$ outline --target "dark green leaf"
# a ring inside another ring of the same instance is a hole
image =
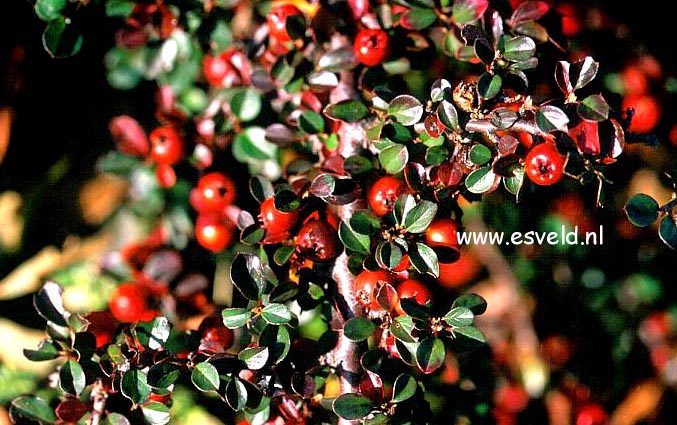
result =
[[[230,106],[232,111],[240,121],[246,122],[255,119],[261,111],[261,96],[249,88],[236,88],[230,100]]]
[[[67,4],[67,0],[37,0],[34,7],[35,12],[37,16],[41,19],[45,21],[50,21],[59,18],[61,15],[61,13]]]
[[[164,389],[168,388],[175,383],[181,374],[181,367],[175,363],[163,362],[151,366],[148,372],[147,382],[151,387]]]
[[[636,194],[629,199],[624,208],[626,214],[631,223],[639,227],[645,227],[651,225],[658,219],[659,213],[659,206],[653,198],[645,194]]]
[[[674,250],[677,249],[677,227],[674,220],[670,215],[666,215],[660,222],[659,229],[658,233],[661,240],[669,247]]]
[[[534,56],[536,48],[534,40],[526,36],[518,36],[505,40],[503,55],[506,59],[512,61],[524,61]]]
[[[146,424],[151,425],[165,425],[169,423],[171,418],[170,412],[168,407],[164,404],[159,402],[151,402],[144,405],[141,409]]]
[[[60,355],[61,348],[56,342],[49,339],[45,339],[40,342],[38,346],[37,350],[24,349],[23,352],[25,357],[32,361],[43,361],[52,360],[59,357]]]
[[[574,90],[582,88],[591,82],[597,74],[599,65],[598,62],[595,62],[592,57],[588,56],[583,59],[571,64],[569,69],[571,82],[572,82]]]
[[[264,346],[268,347],[270,356],[271,356],[275,363],[278,363],[286,357],[291,347],[291,341],[289,332],[286,326],[269,325],[264,328],[259,337],[259,346]]]
[[[403,257],[403,253],[401,248],[396,243],[392,242],[382,241],[377,247],[375,251],[375,260],[380,267],[391,270],[399,265]]]
[[[151,394],[152,389],[147,383],[147,377],[146,373],[138,369],[132,369],[123,374],[121,385],[122,394],[136,404],[141,404],[147,401]]]
[[[478,342],[485,343],[486,339],[480,330],[472,326],[462,326],[454,329],[454,333],[457,335],[461,335],[470,339]]]
[[[79,52],[83,41],[81,34],[74,28],[69,19],[63,17],[59,17],[50,21],[47,25],[42,38],[44,47],[47,52],[54,57],[61,58],[72,56]]]
[[[492,167],[486,166],[478,169],[470,173],[466,178],[465,184],[468,190],[472,193],[482,194],[493,188],[497,177],[491,168]]]
[[[73,360],[69,360],[61,366],[59,373],[59,385],[62,390],[67,393],[76,396],[80,395],[85,388],[86,384],[86,379],[84,371],[80,365],[80,364]]]
[[[51,407],[43,399],[33,396],[22,396],[12,400],[10,405],[11,409],[11,413],[28,419],[46,423],[55,423],[58,419]]]
[[[440,165],[448,160],[449,156],[449,149],[445,146],[442,145],[438,146],[432,146],[426,150],[425,161],[427,165],[432,166],[436,166]],[[435,139],[427,139],[430,140],[437,140],[444,144],[444,138],[441,136]],[[426,133],[422,133],[422,138],[424,135]],[[424,144],[428,144],[425,141]]]
[[[590,95],[578,104],[577,111],[581,118],[591,121],[603,121],[608,119],[609,111],[609,106],[603,96],[599,95]]]
[[[222,310],[222,314],[223,322],[226,327],[230,329],[236,329],[244,326],[247,322],[252,317],[252,313],[250,310],[243,308],[227,308]]]
[[[300,200],[294,191],[289,188],[282,188],[281,190],[277,190],[275,195],[274,202],[275,209],[279,210],[278,211],[287,213],[295,211],[300,206]]]
[[[264,202],[267,199],[274,196],[274,191],[272,183],[268,180],[261,177],[255,176],[250,179],[249,184],[250,191],[253,197],[260,203]]]
[[[417,349],[416,354],[416,360],[419,368],[424,374],[429,374],[435,371],[443,364],[445,356],[445,347],[443,342],[441,339],[431,336],[422,340]]]
[[[460,306],[452,308],[443,318],[447,323],[448,325],[456,327],[461,326],[467,326],[472,324],[474,317],[473,312],[467,307]]]
[[[292,300],[298,296],[299,292],[299,285],[295,283],[291,282],[284,282],[274,287],[270,294],[269,301],[272,302],[283,303]]]
[[[333,119],[344,121],[349,123],[358,121],[366,117],[370,111],[364,104],[356,100],[344,100],[337,103],[328,105],[323,111],[326,116]]]
[[[321,115],[316,113],[312,111],[305,111],[300,114],[298,119],[298,123],[299,127],[304,133],[309,134],[317,134],[323,132],[325,128],[325,124],[324,119]]]
[[[409,159],[409,153],[405,145],[396,144],[382,150],[379,154],[379,161],[384,170],[390,174],[397,174],[403,170]]]
[[[272,324],[279,325],[288,323],[291,319],[291,313],[287,306],[283,304],[272,303],[265,306],[262,310],[261,316],[267,323]]]
[[[368,398],[352,393],[346,393],[348,394],[343,394],[334,400],[332,407],[333,411],[340,417],[346,420],[357,420],[365,417],[372,411],[372,403]]]
[[[406,126],[410,126],[420,121],[424,111],[423,106],[419,100],[412,96],[408,95],[399,95],[390,102],[388,108],[388,114],[397,122]]]
[[[462,295],[455,300],[452,305],[452,309],[458,307],[465,307],[471,310],[475,316],[483,314],[486,311],[487,305],[486,301],[480,296],[476,294],[471,293]]]
[[[134,8],[135,2],[128,0],[107,0],[105,4],[106,16],[111,17],[117,17],[126,18],[130,16]]]
[[[265,270],[260,258],[253,254],[243,253],[239,253],[233,261],[231,268],[231,278],[234,284],[245,297],[252,300],[256,300],[259,296],[266,284],[267,279]]]
[[[477,88],[479,93],[482,98],[487,99],[491,99],[497,95],[500,91],[502,87],[502,79],[500,75],[492,75],[488,73],[484,73],[479,79]]]
[[[220,380],[218,371],[215,366],[206,362],[196,364],[191,374],[191,380],[197,389],[204,392],[217,391],[220,385]]]
[[[476,144],[471,147],[469,154],[469,157],[472,162],[477,165],[483,165],[490,161],[493,157],[492,156],[491,150],[487,147],[481,144]]]
[[[276,250],[273,256],[273,261],[278,265],[283,265],[287,263],[293,254],[295,250],[295,246],[282,246]]]
[[[411,8],[405,15],[402,19],[405,20],[409,27],[415,30],[419,30],[427,28],[431,25],[437,20],[437,16],[434,10],[430,8]]]
[[[362,156],[358,155],[354,155],[347,158],[344,162],[344,168],[345,172],[353,176],[358,177],[367,173],[372,170],[372,163],[366,158]]]
[[[360,253],[369,254],[371,241],[370,236],[356,232],[347,222],[341,222],[339,229],[339,237],[341,241],[347,249]]]
[[[225,395],[226,400],[228,404],[233,410],[238,411],[244,408],[247,402],[247,389],[243,383],[237,378],[232,378],[226,386]]]
[[[430,97],[433,102],[437,102],[441,101],[446,98],[450,98],[451,88],[452,90],[451,84],[448,80],[444,79],[438,79],[431,85]]]
[[[350,218],[349,222],[352,228],[357,232],[361,234],[370,235],[375,233],[379,230],[380,226],[380,219],[367,210],[359,210],[354,212]]]
[[[260,223],[256,222],[244,228],[241,233],[240,238],[241,242],[247,245],[256,245],[262,240],[265,235],[265,230],[261,227]]]
[[[258,370],[264,367],[268,361],[269,355],[269,351],[268,347],[252,347],[250,348],[245,348],[238,354],[238,358],[244,362],[249,369],[254,370]]]
[[[425,200],[422,200],[404,216],[402,226],[409,233],[414,233],[412,234],[423,233],[427,229],[437,213],[437,204],[433,202]]]
[[[495,51],[492,45],[483,36],[475,39],[473,48],[476,56],[486,65],[490,65],[493,61],[495,57]],[[464,29],[471,27],[475,27],[470,25],[465,25]]]
[[[536,113],[536,122],[538,126],[545,134],[555,130],[566,131],[569,119],[565,113],[558,107],[550,105],[546,105],[539,108]]]
[[[458,118],[458,114],[456,109],[454,105],[449,101],[443,100],[438,106],[436,112],[437,116],[444,125],[448,128],[455,131],[459,130]]]
[[[370,337],[373,333],[377,326],[370,320],[362,318],[351,318],[345,323],[344,332],[345,337],[353,341],[361,341],[366,339]]]
[[[63,306],[62,298],[63,290],[58,284],[50,281],[44,284],[42,288],[34,295],[34,306],[40,316],[56,325],[66,327],[67,323],[65,317],[67,314]]]
[[[396,379],[393,386],[393,391],[392,402],[399,403],[407,400],[414,396],[416,392],[418,386],[415,378],[408,374],[400,374]]]
[[[439,277],[439,264],[437,256],[433,249],[422,243],[418,242],[412,246],[408,253],[412,264],[419,273],[426,273],[435,277]]]

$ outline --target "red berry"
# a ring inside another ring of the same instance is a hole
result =
[[[145,319],[148,314],[148,297],[144,288],[134,283],[126,283],[117,287],[113,292],[109,300],[109,308],[114,317],[121,322],[137,322]]]
[[[115,333],[117,326],[111,313],[106,311],[95,311],[87,315],[86,318],[89,323],[87,331],[95,335],[96,343],[96,347],[100,348],[110,343]]]
[[[340,246],[335,228],[325,221],[312,221],[305,224],[298,233],[296,241],[297,245],[297,249],[302,256],[311,260],[319,262],[327,261],[335,258],[339,253]]]
[[[408,269],[411,265],[410,259],[408,255],[404,254],[402,257],[401,261],[394,267],[393,267],[391,271],[397,273],[402,272]]]
[[[191,194],[191,203],[195,209],[201,213],[210,212],[218,213],[223,212],[224,208],[231,204],[235,201],[236,191],[235,183],[227,176],[219,172],[211,172],[201,177],[196,187]]]
[[[639,133],[646,133],[651,132],[655,128],[659,121],[661,116],[661,106],[653,96],[646,94],[630,94],[624,98],[622,105],[623,110],[630,108],[634,108],[634,114],[628,131]]]
[[[380,64],[387,58],[390,53],[390,39],[387,33],[380,29],[362,29],[357,35],[354,44],[354,53],[359,62],[367,66],[376,66]]]
[[[228,225],[227,221],[223,218],[217,215],[209,214],[202,214],[198,216],[195,226],[195,234],[197,242],[203,247],[212,252],[219,252],[232,244],[234,238],[232,227]]]
[[[160,127],[153,130],[150,135],[151,151],[151,158],[159,164],[173,165],[182,159],[184,151],[184,143],[181,137],[177,131],[170,127]]]
[[[530,150],[525,159],[525,172],[534,183],[538,185],[551,185],[556,183],[561,180],[564,175],[566,157],[558,152],[554,144],[546,142],[535,146]]]
[[[377,216],[383,216],[392,210],[396,201],[399,196],[407,191],[407,187],[404,181],[392,176],[385,176],[376,181],[374,185],[369,190],[368,197],[369,205]]]
[[[460,252],[460,245],[458,241],[457,230],[458,227],[457,222],[449,218],[439,218],[432,221],[425,234],[426,239],[426,243],[429,247],[436,248],[442,248],[438,257],[439,263],[452,263],[457,260]]]
[[[213,57],[215,56],[206,55],[203,60],[203,71],[205,78],[210,85],[214,87],[222,87],[224,80],[229,73],[233,71],[232,67],[223,55]]]
[[[377,291],[381,284],[386,283],[394,283],[397,279],[396,275],[382,270],[375,271],[365,270],[357,275],[354,283],[357,300],[364,306],[374,309],[379,309],[381,308],[376,299]]]
[[[287,32],[286,26],[286,22],[289,17],[296,16],[303,16],[301,11],[293,5],[289,4],[282,4],[272,8],[267,16],[267,24],[270,37],[275,39],[277,42],[284,43],[291,41],[291,38]]]
[[[482,269],[481,265],[468,251],[461,251],[459,258],[457,261],[450,263],[440,263],[440,270],[438,282],[441,286],[452,289],[468,284],[474,279],[475,279]]]
[[[432,295],[429,289],[424,284],[417,280],[411,279],[407,279],[399,284],[397,288],[398,296],[401,298],[413,298],[419,305],[425,305],[428,301],[432,299]],[[406,314],[399,302],[396,307],[396,311],[401,315]]]
[[[280,242],[289,238],[289,231],[296,223],[298,216],[297,211],[289,212],[282,212],[275,207],[274,196],[265,200],[261,205],[261,211],[259,217],[263,228],[266,230],[265,243],[275,243]]]
[[[202,337],[201,344],[201,349],[205,351],[216,352],[221,352],[225,351],[233,345],[234,341],[234,334],[232,330],[227,328],[224,326],[221,318],[217,316],[207,316],[201,323],[198,329]]]
[[[602,425],[607,423],[608,417],[606,412],[602,406],[596,403],[589,403],[581,408],[576,418],[575,425]]]
[[[164,164],[158,164],[158,165],[155,171],[157,181],[159,186],[163,188],[171,188],[176,184],[177,178],[175,171],[170,165]]]

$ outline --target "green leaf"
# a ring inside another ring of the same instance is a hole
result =
[[[275,195],[274,189],[272,183],[268,180],[262,177],[258,176],[253,176],[249,182],[249,186],[250,192],[255,199],[260,203],[271,197]]]
[[[424,374],[429,374],[437,370],[443,364],[445,356],[445,347],[443,341],[438,338],[430,336],[421,341],[416,352],[416,361],[419,368]]]
[[[524,179],[524,167],[521,166],[514,169],[511,176],[503,178],[503,182],[505,187],[511,194],[516,195],[518,194],[522,186]]]
[[[76,396],[80,395],[85,388],[86,384],[86,377],[83,369],[80,364],[73,360],[69,360],[61,366],[59,373],[59,385],[62,390],[67,393]]]
[[[460,25],[475,21],[481,16],[483,15],[488,5],[488,0],[454,0],[452,8],[452,15],[455,23]]]
[[[346,393],[348,394],[343,394],[334,400],[332,407],[333,411],[340,417],[346,420],[358,420],[367,416],[372,411],[372,403],[368,398],[352,393]]]
[[[109,17],[115,17],[126,18],[130,16],[135,6],[135,2],[128,0],[107,0],[105,4],[106,16]]]
[[[299,127],[304,133],[309,134],[315,134],[322,133],[325,128],[325,122],[323,117],[319,114],[312,111],[305,111],[300,114],[298,119],[298,123]]]
[[[215,24],[213,29],[210,34],[210,45],[213,53],[221,52],[227,49],[232,43],[232,32],[229,26],[225,21],[219,20]]]
[[[141,404],[147,401],[151,394],[152,389],[147,383],[147,376],[145,372],[137,369],[131,369],[124,374],[122,378],[121,385],[122,394],[136,404]]]
[[[289,261],[293,254],[295,250],[295,246],[289,246],[285,245],[278,248],[275,252],[273,256],[273,260],[276,264],[280,266],[285,264]]]
[[[226,386],[225,395],[226,401],[231,408],[235,411],[239,411],[243,409],[247,402],[247,389],[243,383],[239,379],[235,378],[229,381]]]
[[[490,149],[482,144],[476,144],[471,147],[469,154],[469,157],[472,162],[477,165],[483,165],[490,161],[493,157]]]
[[[65,327],[68,326],[65,317],[67,314],[63,306],[62,296],[63,292],[63,288],[54,282],[49,281],[43,285],[41,289],[34,295],[34,306],[40,316],[56,325]]]
[[[222,314],[223,322],[226,327],[230,329],[236,329],[244,326],[249,320],[252,316],[252,312],[245,308],[227,308],[222,310]]]
[[[379,154],[379,161],[386,172],[390,174],[397,174],[403,170],[409,159],[409,154],[406,145],[396,144],[382,150]]]
[[[268,325],[263,330],[260,335],[258,340],[259,346],[264,346],[268,347],[270,356],[276,364],[278,363],[286,357],[291,347],[291,341],[289,332],[286,326]]]
[[[409,95],[399,95],[392,100],[389,104],[387,112],[395,121],[405,126],[410,126],[415,124],[420,121],[424,111],[423,106],[417,98]]]
[[[550,105],[546,105],[539,108],[536,113],[536,122],[538,126],[545,134],[555,130],[566,131],[569,119],[565,113],[558,107]]]
[[[417,384],[416,379],[412,376],[408,374],[400,374],[396,379],[394,383],[393,388],[392,402],[399,403],[407,400],[414,396],[417,390]]]
[[[491,99],[495,97],[500,91],[502,87],[502,79],[500,75],[492,75],[488,73],[484,73],[480,78],[477,86],[478,92],[482,98],[487,99]]]
[[[165,425],[169,423],[171,418],[169,407],[162,403],[158,402],[150,402],[150,403],[143,405],[141,409],[146,424],[151,425]]]
[[[578,104],[577,111],[580,117],[589,121],[604,121],[608,118],[610,107],[602,95],[590,95]]]
[[[277,146],[267,141],[265,135],[265,129],[254,126],[248,128],[243,131],[236,134],[233,143],[233,155],[238,161],[246,163],[259,163],[263,161],[275,158],[278,150]]]
[[[482,194],[490,190],[494,185],[497,176],[489,166],[478,169],[470,173],[466,178],[465,184],[468,190],[472,193]]]
[[[123,415],[118,413],[108,413],[102,423],[102,425],[131,425],[130,421]]]
[[[415,30],[419,30],[427,28],[431,25],[437,20],[437,16],[434,10],[430,8],[411,8],[402,19],[407,23],[409,27]]]
[[[33,396],[22,396],[12,400],[10,405],[11,413],[28,419],[46,423],[55,423],[58,419],[51,407],[43,399]]]
[[[433,146],[426,150],[425,161],[427,165],[432,166],[436,166],[440,165],[448,160],[449,156],[449,151],[447,147],[439,145],[441,146]],[[438,141],[442,144],[445,143],[444,138],[441,136],[434,139],[428,139],[428,141]],[[427,133],[422,133],[422,139],[426,137],[425,134]],[[423,142],[427,145],[429,143]]]
[[[362,103],[360,101],[348,99],[349,100],[344,100],[337,103],[328,105],[323,112],[327,117],[337,120],[344,121],[350,123],[358,121],[366,117],[370,112],[368,108]]]
[[[59,17],[50,21],[47,25],[42,37],[43,45],[46,51],[53,57],[58,58],[70,57],[78,53],[82,46],[83,39],[81,34],[74,28],[69,19],[63,17]]]
[[[60,357],[61,348],[56,342],[49,339],[45,339],[40,342],[38,346],[37,350],[24,349],[23,353],[25,357],[32,361],[43,361],[52,360],[56,358]]]
[[[636,194],[629,199],[624,208],[625,213],[632,224],[639,227],[646,227],[651,225],[658,219],[659,213],[659,206],[653,198],[645,194]]]
[[[287,186],[283,186],[282,188],[278,187],[275,195],[274,202],[275,209],[281,212],[287,213],[295,211],[299,207],[300,203],[300,199],[292,189]]]
[[[347,249],[354,251],[358,253],[369,254],[370,252],[371,239],[369,235],[359,233],[352,228],[348,222],[341,222],[339,229],[339,237],[341,241]]]
[[[214,365],[206,362],[198,363],[191,373],[191,380],[197,389],[203,392],[218,391],[220,384],[219,372]]]
[[[261,110],[261,98],[259,94],[248,88],[236,88],[230,100],[230,106],[232,111],[240,121],[246,122],[255,119],[259,114]]]
[[[262,310],[261,315],[266,322],[270,324],[280,325],[288,323],[291,319],[291,312],[286,305],[277,303],[272,303],[265,306]]]
[[[517,62],[526,60],[534,56],[536,49],[536,44],[532,38],[525,36],[518,36],[505,40],[503,55],[508,60]]]
[[[426,200],[422,200],[404,216],[402,225],[406,232],[416,234],[425,232],[435,217],[438,208],[436,203]]]
[[[351,215],[349,222],[352,228],[357,232],[361,234],[375,234],[380,228],[380,219],[367,210],[357,210]]]
[[[252,347],[243,349],[238,355],[238,358],[244,362],[249,369],[254,370],[258,370],[263,368],[266,364],[269,358],[269,351],[268,347]]]
[[[362,341],[370,337],[373,333],[377,326],[370,320],[362,318],[351,318],[345,323],[344,332],[345,337],[353,341]]]
[[[437,102],[442,101],[445,97],[449,97],[452,89],[451,83],[445,79],[437,79],[431,86],[430,97],[432,102]]]
[[[661,219],[658,233],[661,240],[669,247],[674,250],[677,249],[677,227],[674,220],[670,215],[667,215]]]
[[[403,252],[399,245],[393,242],[383,241],[377,247],[375,251],[375,260],[380,267],[391,270],[399,265],[403,257]]]
[[[38,17],[42,20],[46,21],[50,21],[59,18],[61,15],[61,13],[67,4],[67,0],[37,0],[34,7],[35,12]]]
[[[415,328],[413,320],[411,316],[405,315],[400,315],[395,318],[392,322],[390,328],[391,331],[396,338],[406,343],[413,343],[417,341],[412,334]]]
[[[460,326],[467,326],[472,324],[474,317],[473,312],[467,307],[460,306],[451,309],[443,318],[447,323],[448,325],[457,327]]]
[[[500,130],[505,130],[511,127],[518,121],[519,117],[518,113],[507,107],[500,107],[493,110],[491,114],[491,123],[495,126]]]
[[[439,276],[439,264],[437,256],[433,249],[426,245],[418,241],[416,244],[412,246],[408,253],[412,264],[419,273],[426,273],[431,275],[435,278]]]
[[[147,382],[151,387],[164,389],[168,388],[175,383],[181,374],[181,367],[175,363],[163,362],[151,366],[148,372],[147,378]]]
[[[487,302],[480,296],[476,294],[471,293],[462,295],[455,300],[452,305],[452,309],[459,307],[465,307],[471,310],[475,316],[483,314],[487,308]]]
[[[459,124],[458,113],[454,105],[450,101],[443,100],[438,106],[436,112],[437,116],[440,120],[446,127],[456,131],[460,130]]]
[[[345,159],[344,164],[344,170],[352,176],[358,177],[367,173],[373,168],[371,161],[363,156],[358,155],[354,155]]]
[[[472,326],[462,326],[454,329],[454,333],[457,335],[461,335],[470,339],[478,342],[485,343],[486,339],[480,330]]]

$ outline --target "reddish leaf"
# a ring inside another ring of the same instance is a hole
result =
[[[529,21],[537,20],[543,17],[548,12],[550,8],[547,3],[540,1],[527,1],[518,6],[513,13],[510,19],[510,24],[514,27],[522,23]]]
[[[569,130],[569,135],[574,141],[579,149],[586,154],[595,155],[601,153],[600,141],[598,131],[598,123],[593,121],[582,120],[579,124]]]
[[[77,399],[71,398],[63,401],[56,407],[55,412],[59,419],[64,422],[71,423],[75,423],[87,413],[88,409],[84,403]]]
[[[113,118],[109,125],[109,129],[119,151],[125,154],[139,156],[144,156],[148,154],[149,150],[149,143],[145,132],[136,120],[128,116],[124,115]]]

